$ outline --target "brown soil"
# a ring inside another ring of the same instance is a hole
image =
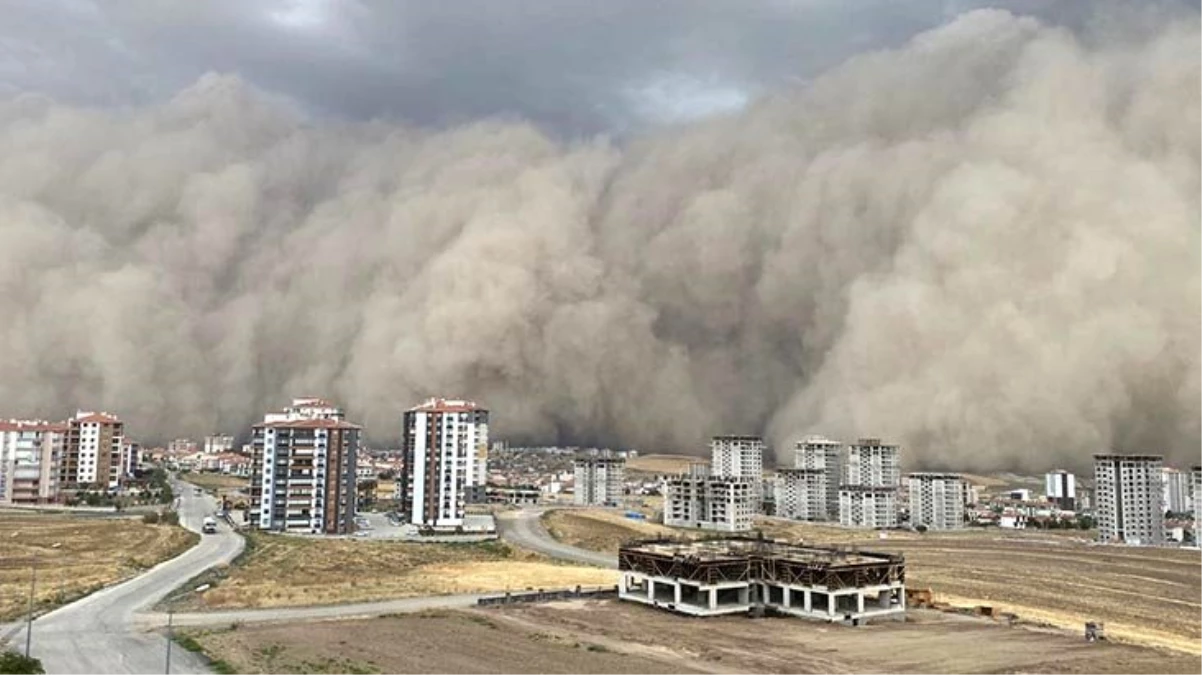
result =
[[[1003,533],[996,529],[924,534],[892,532],[882,541],[875,533],[810,524],[763,521],[757,524],[766,536],[817,544],[848,543],[872,550],[903,553],[907,559],[907,585],[912,588],[931,587],[939,600],[961,606],[991,605],[998,611],[1014,612],[1024,619],[1080,632],[1085,621],[1103,621],[1109,637],[1137,644],[1170,648],[1194,655],[1202,654],[1202,559],[1196,550],[1090,546],[1082,534],[1069,531]],[[569,543],[595,550],[616,552],[620,542],[646,535],[642,529],[612,520],[601,525],[589,512],[561,511],[547,515],[549,533]]]
[[[797,619],[730,617],[695,619],[637,605],[608,601],[559,603],[339,622],[246,627],[197,635],[207,653],[234,666],[239,672],[554,673],[763,673],[896,672],[1197,673],[1200,665],[1197,657],[1114,643],[1088,643],[1076,636],[1011,627],[993,621],[920,610],[911,611],[907,621],[856,627],[815,623]]]
[[[637,457],[626,461],[626,470],[631,471],[658,474],[677,474],[687,472],[691,463],[709,463],[708,458],[692,456],[664,454],[651,454]]]
[[[174,526],[144,524],[135,518],[102,518],[8,512],[0,517],[0,621],[24,615],[28,608],[32,558],[37,558],[36,608],[40,611],[71,601],[113,583],[135,575],[148,568],[185,551],[197,541],[198,535]]]
[[[215,586],[202,595],[191,595],[181,606],[204,609],[270,607],[332,604],[433,595],[544,588],[608,585],[616,583],[615,571],[556,563],[538,555],[521,551],[497,541],[469,544],[454,544],[346,539],[307,538],[249,532],[250,552],[242,562],[222,571],[222,577],[207,581]]]

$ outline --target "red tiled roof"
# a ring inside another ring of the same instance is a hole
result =
[[[117,417],[103,413],[93,413],[82,417],[77,417],[70,421],[74,422],[83,423],[92,423],[109,424],[120,423],[120,421]]]

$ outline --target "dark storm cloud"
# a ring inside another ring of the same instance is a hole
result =
[[[234,73],[260,88],[291,96],[311,110],[348,118],[393,117],[424,125],[446,126],[490,116],[522,117],[560,134],[619,132],[736,109],[757,94],[810,78],[856,53],[891,46],[986,2],[806,1],[723,2],[619,0],[468,2],[317,0],[166,2],[155,0],[95,1],[7,3],[0,31],[0,90],[44,92],[64,101],[109,104],[162,100],[209,72]],[[1038,12],[1053,21],[1077,22],[1082,3],[1000,2],[1017,12]]]

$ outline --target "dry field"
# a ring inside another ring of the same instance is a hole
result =
[[[907,584],[914,588],[930,587],[940,600],[956,605],[971,606],[982,604],[1018,614],[1025,621],[1037,622],[1078,632],[1087,620],[1104,621],[1108,636],[1133,643],[1168,648],[1195,655],[1202,654],[1202,560],[1198,552],[1180,549],[1148,549],[1093,546],[1077,531],[1003,533],[995,529],[942,533],[890,533],[887,540],[879,540],[874,532],[844,530],[827,526],[770,520],[758,523],[766,536],[815,544],[852,543],[868,549],[905,553],[907,560]],[[616,552],[620,542],[647,535],[647,527],[658,527],[663,533],[693,533],[652,525],[621,522],[621,517],[603,520],[593,511],[557,511],[543,516],[549,533],[565,542],[594,550]]]
[[[541,521],[545,529],[556,539],[567,544],[596,551],[612,552],[616,555],[620,544],[631,539],[665,536],[678,536],[681,531],[654,523],[626,518],[620,513],[598,509],[578,510],[552,510],[542,514]]]
[[[0,512],[0,621],[22,616],[27,610],[31,559],[37,557],[37,604],[41,611],[74,600],[107,585],[129,577],[185,551],[197,541],[198,535],[174,526],[144,524],[135,518],[101,518],[15,512]]]
[[[1181,654],[1112,643],[1090,644],[1075,636],[1011,628],[993,621],[919,610],[911,612],[907,621],[857,627],[822,624],[795,619],[730,617],[690,619],[642,606],[610,601],[592,601],[439,612],[340,622],[245,626],[232,630],[192,633],[208,654],[241,673],[291,672],[296,673],[366,672],[413,673],[798,673],[847,672],[991,673],[996,672],[1102,673],[1197,673],[1199,659]]]
[[[234,492],[241,492],[245,494],[249,488],[249,479],[241,477],[214,473],[200,473],[192,472],[179,476],[185,481],[207,490],[212,491],[222,497],[226,496]]]
[[[450,544],[371,540],[306,538],[248,532],[249,553],[236,564],[220,571],[216,579],[205,579],[216,586],[200,596],[191,595],[184,605],[205,609],[318,605],[447,594],[615,584],[615,573],[610,570],[559,564],[534,554],[516,550],[501,542]]]
[[[694,456],[663,454],[651,454],[637,457],[626,461],[626,470],[631,471],[659,474],[675,474],[687,472],[690,464],[698,462],[709,464],[708,458]]]

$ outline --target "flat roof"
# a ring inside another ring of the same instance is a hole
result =
[[[691,558],[697,562],[738,562],[755,557],[763,559],[768,558],[806,564],[849,565],[873,565],[901,559],[900,555],[826,547],[805,546],[776,540],[745,537],[720,538],[694,541],[679,541],[667,539],[637,541],[621,546],[622,551],[673,557]]]
[[[1163,455],[1118,454],[1110,453],[1112,454],[1094,454],[1095,460],[1118,461],[1163,461]]]

